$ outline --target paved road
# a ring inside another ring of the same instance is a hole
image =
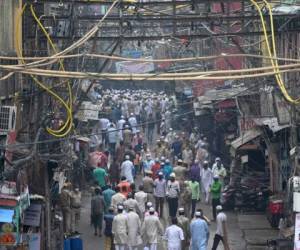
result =
[[[83,206],[81,212],[81,218],[79,232],[83,233],[82,234],[82,238],[84,243],[84,250],[100,250],[104,249],[103,244],[103,237],[101,238],[98,236],[94,236],[93,232],[93,228],[90,224],[90,194],[85,194],[83,200]],[[240,250],[245,249],[245,243],[242,237],[242,233],[238,225],[237,216],[234,212],[228,212],[227,214],[228,218],[229,238],[231,250]],[[216,225],[213,221],[210,226],[210,236],[208,249],[211,249],[213,239],[216,228]],[[205,204],[199,203],[198,206],[202,208],[205,214],[209,218],[213,217],[212,216],[210,207]],[[159,250],[166,250],[165,241],[159,245]],[[220,245],[218,249],[222,250],[223,246]],[[165,219],[161,222],[166,225]],[[167,211],[167,208],[164,210]]]

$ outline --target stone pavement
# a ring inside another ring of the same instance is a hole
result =
[[[81,212],[81,219],[79,229],[79,231],[82,235],[83,242],[84,246],[84,250],[100,250],[104,249],[103,244],[103,237],[94,236],[93,232],[93,228],[90,224],[90,195],[87,193],[83,195],[82,207]],[[236,214],[232,212],[227,213],[228,219],[228,226],[230,246],[230,250],[241,250],[245,249],[245,242],[243,239],[243,235],[238,225],[238,218]],[[210,230],[210,236],[208,249],[211,249],[212,244],[214,235],[216,228],[216,223],[211,221]],[[210,206],[200,203],[197,206],[202,208],[205,214],[208,218],[212,218],[211,210]],[[166,250],[166,241],[161,241],[158,248],[160,250]],[[163,223],[165,227],[167,223],[166,214],[162,220],[162,224]],[[217,250],[223,250],[222,244],[220,244]],[[165,211],[167,211],[167,207],[166,205]]]

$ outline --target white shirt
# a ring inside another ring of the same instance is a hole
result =
[[[217,229],[216,234],[217,234],[223,237],[224,235],[222,223],[227,221],[227,215],[226,217],[225,213],[221,212],[217,215],[216,219],[217,225]]]
[[[128,121],[130,124],[132,128],[133,133],[136,133],[137,127],[137,122],[136,118],[132,116],[132,117],[129,118]]]
[[[128,182],[133,183],[134,179],[133,181],[132,171],[134,167],[133,163],[129,160],[127,160],[123,162],[121,166],[121,176],[125,176]]]
[[[176,225],[172,225],[168,227],[167,228],[165,234],[165,238],[167,239],[168,243],[168,249],[169,249],[176,250],[174,249],[180,250],[181,248],[181,241],[185,240],[184,239],[184,236],[183,231],[181,228]]]
[[[107,118],[101,118],[99,122],[100,122],[101,131],[102,130],[107,130],[108,127],[110,122]]]
[[[146,193],[143,191],[138,191],[140,192],[136,192],[135,195],[135,199],[138,203],[139,208],[142,214],[143,213],[145,212],[145,205],[147,201],[147,195],[148,197],[147,193]]]
[[[123,129],[123,126],[126,121],[124,119],[120,119],[117,124],[117,128],[120,130]]]
[[[136,103],[135,108],[134,106],[134,111],[135,115],[139,115],[141,111],[141,107],[140,104]]]
[[[108,139],[109,143],[116,143],[117,141],[118,135],[118,131],[115,129],[117,128],[111,127],[110,128],[109,127],[107,131],[108,133]]]

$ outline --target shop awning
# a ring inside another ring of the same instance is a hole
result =
[[[272,117],[270,118],[255,118],[254,120],[256,124],[260,126],[264,125],[267,126],[275,133],[281,130],[290,126],[291,125],[280,125],[278,122],[278,121],[277,117]]]
[[[256,129],[252,129],[247,131],[242,135],[233,141],[231,143],[232,148],[235,150],[236,150],[243,145],[249,142],[257,137],[261,135],[262,132],[260,130]]]

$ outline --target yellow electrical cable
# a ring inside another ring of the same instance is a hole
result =
[[[266,4],[266,5],[269,10],[270,21],[272,38],[273,54],[275,56],[277,55],[276,46],[275,37],[274,28],[274,24],[272,8],[268,1],[264,0],[263,0]],[[286,93],[286,94],[290,99],[289,101],[294,104],[299,104],[300,102],[300,97],[296,99],[294,99],[290,96],[282,79],[279,68],[278,61],[276,60],[275,59],[276,69],[278,71],[281,84],[282,84],[283,89]]]
[[[44,76],[54,77],[73,78],[88,78],[115,79],[117,78],[122,79],[122,77],[128,79],[132,79],[136,80],[141,78],[145,80],[151,78],[159,79],[157,78],[168,80],[167,78],[173,79],[177,77],[188,76],[188,79],[193,79],[190,77],[202,77],[206,75],[219,75],[217,79],[221,77],[227,78],[225,79],[230,79],[230,75],[228,76],[227,74],[231,74],[234,78],[231,79],[236,79],[237,75],[241,79],[246,75],[242,74],[252,72],[251,76],[254,77],[270,75],[276,74],[274,71],[272,66],[256,68],[236,70],[230,70],[208,71],[204,71],[181,73],[172,73],[150,74],[114,74],[106,73],[84,72],[70,71],[66,72],[55,70],[31,69],[24,69],[9,65],[3,66],[0,65],[0,67],[8,71],[15,70],[20,73],[37,75]],[[281,65],[280,68],[285,70],[280,72],[291,72],[300,71],[300,64],[290,64],[286,65]],[[256,73],[262,71],[264,73]],[[270,72],[266,70],[272,70]],[[225,74],[224,76],[219,74]]]
[[[20,38],[19,40],[20,32],[20,20],[27,6],[25,3],[17,17],[16,24],[16,33],[15,37],[16,45],[16,51],[18,56],[23,64],[25,64],[25,62],[22,55],[22,51],[20,47]],[[33,75],[31,73],[31,78],[35,81],[38,86],[43,89],[49,93],[54,97],[60,102],[62,103],[62,105],[66,108],[67,112],[69,108],[68,106],[62,98],[46,86],[41,82]],[[59,135],[56,137],[62,137],[64,136]],[[47,130],[48,132],[48,127]]]
[[[158,76],[162,77],[171,76],[204,75],[208,74],[213,75],[219,74],[218,75],[222,74],[226,75],[231,74],[238,74],[249,73],[249,72],[253,73],[261,71],[270,71],[271,69],[274,73],[273,66],[269,66],[253,68],[249,68],[233,70],[222,70],[200,71],[196,71],[184,72],[176,73],[178,72],[168,73],[130,73],[132,74],[124,73],[107,73],[87,72],[83,73],[75,71],[69,71],[49,70],[34,68],[19,67],[15,65],[0,65],[0,68],[9,71],[13,71],[13,70],[25,72],[26,71],[30,73],[39,75],[45,73],[54,77],[57,77],[69,75],[70,77],[74,76],[83,75],[89,76],[90,75],[94,77],[98,76],[99,77],[132,77],[130,76],[139,77],[147,77]],[[289,69],[300,68],[300,63],[298,62],[293,64],[286,64],[278,66],[279,69]]]
[[[55,136],[65,130],[67,126],[69,126],[67,130],[62,134],[64,136],[68,134],[72,128],[73,119],[72,110],[72,102],[73,104],[72,91],[71,86],[69,81],[67,81],[67,86],[69,94],[69,108],[67,111],[68,116],[67,119],[66,123],[61,128],[57,130],[53,130],[49,128],[48,131],[51,134]],[[58,53],[56,47],[50,37],[50,36],[36,15],[36,14],[33,8],[33,5],[30,5],[30,10],[35,20],[36,21],[46,37],[50,45],[55,53]],[[65,71],[63,63],[64,62],[60,59],[59,58],[60,69],[62,69],[62,71]]]
[[[276,47],[274,30],[273,15],[271,7],[269,3],[265,0],[263,0],[267,7],[269,11],[270,21],[271,30],[271,34],[273,49],[273,53],[272,53],[270,44],[268,39],[265,22],[262,11],[258,5],[254,0],[250,0],[252,3],[256,8],[260,16],[261,22],[262,25],[265,38],[267,49],[270,57],[276,57]],[[291,103],[295,104],[299,104],[300,102],[300,98],[295,99],[289,95],[281,76],[278,64],[278,61],[274,59],[271,59],[271,63],[274,70],[276,80],[279,87],[286,100]]]

